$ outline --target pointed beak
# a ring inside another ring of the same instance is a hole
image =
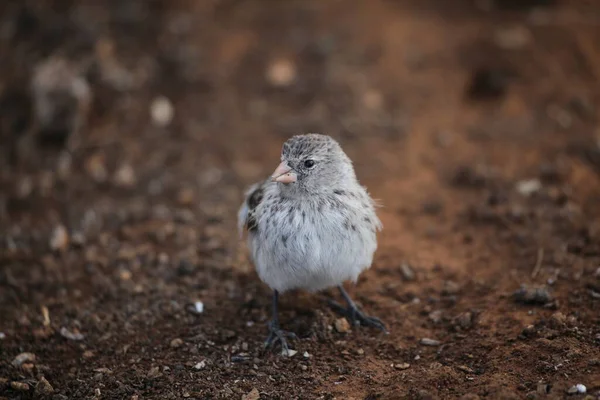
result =
[[[272,181],[278,182],[286,184],[296,182],[297,176],[287,164],[286,162],[282,162],[275,170],[272,175]]]

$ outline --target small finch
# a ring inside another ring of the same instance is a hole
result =
[[[240,234],[247,230],[250,254],[260,279],[273,290],[273,312],[265,347],[280,343],[285,355],[289,350],[287,338],[295,338],[295,334],[281,329],[278,316],[278,299],[280,294],[293,289],[302,289],[313,292],[337,286],[348,307],[344,307],[332,301],[328,302],[334,310],[347,318],[352,324],[374,327],[387,332],[385,325],[377,318],[365,315],[352,300],[341,284],[348,280],[355,282],[361,272],[370,267],[377,244],[376,233],[383,227],[375,211],[375,204],[364,187],[358,182],[351,161],[336,141],[327,135],[315,134],[293,136],[282,145],[281,162],[269,179],[250,187],[238,214]]]

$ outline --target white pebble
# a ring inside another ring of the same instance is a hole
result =
[[[583,394],[585,394],[587,390],[586,386],[582,384],[578,384],[576,385],[575,385],[577,389],[578,393]]]
[[[195,312],[199,314],[204,312],[204,306],[203,302],[199,301],[196,301],[194,304]]]
[[[0,332],[0,340],[2,340],[6,338],[6,334],[4,332]]]
[[[516,186],[517,191],[522,195],[529,196],[539,191],[542,187],[541,182],[537,179],[532,179],[530,180],[526,180],[518,182]]]
[[[292,349],[288,349],[287,351],[283,350],[282,351],[282,356],[292,357],[298,353],[297,351]]]
[[[198,363],[194,366],[194,369],[199,370],[204,369],[206,367],[206,363],[204,360]]]
[[[114,177],[114,181],[117,186],[124,187],[131,187],[135,185],[136,181],[136,175],[134,170],[131,165],[127,164],[123,164],[116,172]]]
[[[174,114],[174,108],[170,100],[163,96],[158,97],[152,102],[150,111],[153,122],[159,126],[164,127],[170,124],[173,118]]]
[[[62,251],[66,249],[69,243],[69,235],[67,229],[63,225],[59,225],[54,228],[51,236],[49,244],[51,249],[55,251]]]
[[[308,359],[310,356],[310,354],[309,353],[305,351],[303,354],[303,357]]]

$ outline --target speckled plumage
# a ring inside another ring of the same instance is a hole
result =
[[[281,162],[270,179],[252,186],[246,193],[246,198],[239,211],[238,218],[240,233],[247,229],[251,257],[259,276],[273,291],[273,318],[269,324],[270,334],[264,345],[269,346],[278,341],[286,354],[288,349],[286,337],[295,337],[292,333],[280,330],[278,315],[278,294],[293,289],[304,289],[312,292],[337,286],[348,305],[347,310],[331,300],[330,305],[354,323],[375,327],[387,332],[383,323],[377,318],[367,316],[360,311],[343,288],[342,283],[348,280],[355,282],[361,272],[370,267],[377,247],[376,233],[383,227],[375,211],[375,204],[364,187],[359,184],[351,162],[337,142],[327,135],[307,134],[292,137],[282,145]]]
[[[374,252],[377,248],[376,233],[382,226],[375,212],[375,204],[363,186],[357,181],[351,162],[337,142],[325,135],[309,134],[294,136],[283,144],[282,161],[287,161],[298,174],[298,182],[288,185],[268,180],[251,187],[239,214],[239,226],[248,228],[248,242],[254,264],[261,279],[273,289],[282,292],[296,288],[315,291],[338,285],[347,280],[356,281],[360,273],[371,265]],[[308,158],[315,160],[316,166],[308,172],[301,164]]]

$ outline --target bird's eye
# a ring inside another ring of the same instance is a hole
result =
[[[304,161],[304,166],[309,169],[314,167],[315,165],[315,161],[311,159],[309,159]]]

